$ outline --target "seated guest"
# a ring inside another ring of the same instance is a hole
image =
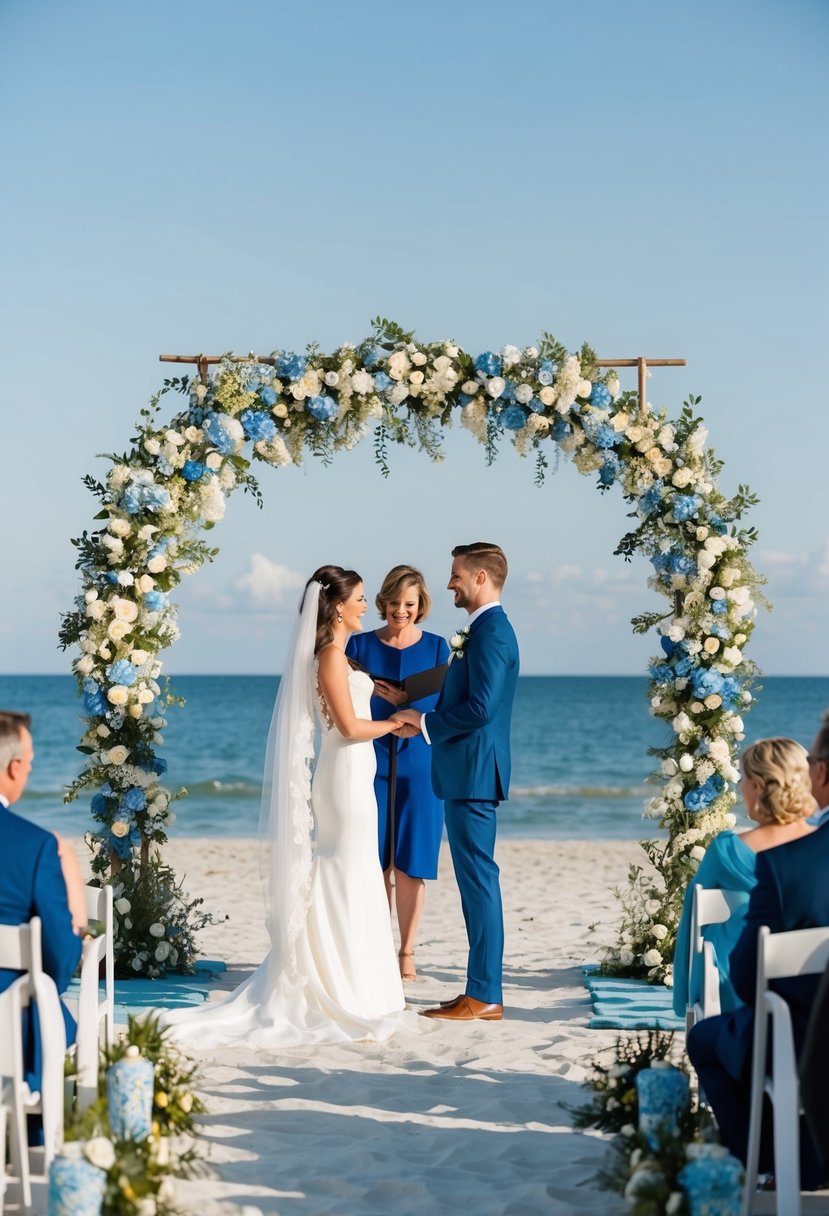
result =
[[[722,832],[712,841],[687,891],[676,940],[673,1001],[674,1011],[681,1017],[687,1005],[701,1000],[703,976],[702,959],[698,955],[689,985],[687,963],[689,956],[694,890],[697,886],[738,892],[744,895],[725,922],[703,926],[702,937],[713,944],[716,963],[720,976],[720,1000],[722,1012],[728,1012],[740,1005],[729,976],[728,958],[743,929],[749,893],[755,887],[757,855],[813,832],[805,819],[814,811],[814,800],[810,788],[809,758],[800,744],[784,737],[758,741],[744,750],[741,759],[742,770],[741,791],[748,815],[758,826],[744,833]]]
[[[688,1052],[719,1124],[722,1140],[735,1155],[746,1161],[749,1115],[751,1058],[755,1000],[758,928],[765,925],[774,933],[829,925],[829,824],[800,839],[765,851],[756,858],[756,885],[750,896],[743,931],[730,956],[730,971],[735,993],[745,1004],[732,1011],[697,1022],[688,1036]],[[800,1054],[809,1017],[821,976],[805,976],[776,982],[772,985],[790,1005],[796,1050]],[[801,1181],[806,1190],[820,1185],[829,1171],[805,1126],[801,1130]],[[761,1151],[760,1170],[772,1169],[768,1156]]]
[[[43,967],[61,993],[67,987],[81,955],[81,938],[74,933],[57,843],[55,835],[9,811],[24,791],[34,757],[29,715],[0,711],[0,924],[16,925],[25,923],[37,915],[42,921]],[[35,1019],[28,1020],[24,1033],[26,1079],[32,1089],[40,1089],[40,1043]],[[0,992],[9,987],[19,973],[0,968]],[[68,1043],[74,1042],[75,1024],[67,1009],[63,1008]]]

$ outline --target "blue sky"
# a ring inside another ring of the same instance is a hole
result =
[[[124,449],[136,413],[164,376],[158,353],[324,347],[363,337],[378,312],[429,338],[451,336],[473,352],[553,332],[574,349],[585,338],[604,356],[685,356],[688,368],[655,370],[648,397],[674,415],[690,391],[698,394],[729,492],[747,480],[763,499],[751,518],[761,534],[753,555],[775,609],[761,615],[752,654],[768,673],[828,674],[824,605],[829,587],[826,463],[827,197],[829,7],[820,0],[653,3],[559,0],[392,5],[377,3],[157,0],[118,6],[103,0],[5,0],[0,7],[0,137],[6,173],[2,198],[0,328],[4,535],[9,555],[0,592],[0,672],[67,671],[55,630],[77,587],[69,538],[90,527],[95,505],[79,479],[103,468],[94,453]],[[655,604],[642,566],[611,557],[628,520],[619,494],[602,495],[565,463],[541,490],[511,448],[488,470],[473,439],[458,428],[447,436],[445,463],[395,450],[392,477],[382,481],[366,444],[328,469],[263,470],[264,512],[239,495],[214,533],[221,557],[180,589],[182,639],[167,656],[170,671],[279,671],[296,579],[327,559],[359,568],[371,593],[388,567],[402,560],[421,565],[436,595],[431,627],[447,632],[457,619],[444,587],[452,544],[475,539],[499,540],[512,560],[505,601],[519,631],[526,672],[642,672],[654,641],[630,636],[629,618]]]

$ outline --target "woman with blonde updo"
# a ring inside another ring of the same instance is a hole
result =
[[[743,899],[726,922],[703,927],[703,938],[712,943],[720,976],[720,997],[722,1013],[729,1012],[741,1004],[732,987],[728,972],[729,955],[741,933],[750,894],[756,883],[756,858],[758,853],[793,841],[815,830],[805,821],[815,810],[815,800],[812,794],[807,751],[798,743],[788,738],[771,738],[758,741],[745,749],[741,757],[742,775],[740,789],[748,816],[757,826],[742,833],[722,832],[711,842],[686,894],[676,941],[673,1003],[675,1012],[682,1017],[688,1003],[692,1004],[701,998],[702,966],[688,983],[687,964],[689,955],[694,886],[741,892]]]

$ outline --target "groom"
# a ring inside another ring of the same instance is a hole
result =
[[[468,611],[467,625],[451,639],[452,654],[437,708],[423,715],[410,709],[396,714],[421,731],[432,748],[432,782],[436,795],[444,800],[446,826],[469,942],[466,992],[454,1000],[423,1012],[426,1017],[454,1020],[502,1020],[502,968],[504,932],[498,867],[494,859],[497,807],[508,795],[510,772],[510,722],[520,658],[515,635],[498,599],[508,571],[506,556],[497,545],[480,542],[455,547],[448,589],[454,593],[454,604]]]

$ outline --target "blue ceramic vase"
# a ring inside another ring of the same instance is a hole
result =
[[[152,1119],[152,1109],[154,1089],[154,1069],[150,1061],[138,1055],[124,1057],[108,1069],[106,1077],[110,1126],[115,1140],[143,1140],[150,1134]]]
[[[56,1156],[51,1163],[49,1171],[48,1200],[48,1216],[100,1216],[107,1184],[107,1174],[83,1158]]]

